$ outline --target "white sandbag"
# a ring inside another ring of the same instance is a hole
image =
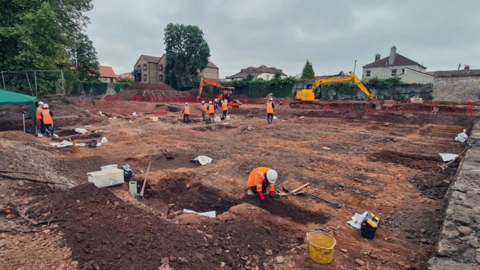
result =
[[[88,130],[81,128],[75,128],[75,132],[79,133],[80,134],[85,134],[89,131]]]
[[[212,158],[211,158],[207,156],[199,156],[192,160],[197,161],[203,166],[209,164],[212,162]]]
[[[60,148],[64,147],[73,146],[74,144],[72,142],[64,140],[65,141],[63,141],[59,143],[51,143],[49,144],[55,147]]]
[[[466,142],[468,139],[468,134],[467,136],[466,131],[464,128],[463,132],[458,134],[456,138],[455,136],[455,141],[458,141],[462,143]]]
[[[457,158],[458,156],[457,154],[445,153],[439,153],[439,154],[441,157],[444,163],[445,162],[451,161]]]

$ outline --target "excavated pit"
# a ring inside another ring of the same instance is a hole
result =
[[[218,215],[228,211],[232,207],[239,204],[244,203],[255,205],[259,205],[260,201],[257,195],[250,196],[246,195],[240,198],[235,198],[224,195],[215,190],[198,183],[191,183],[187,180],[168,179],[161,182],[161,185],[153,185],[151,192],[150,203],[154,206],[163,207],[167,204],[175,204],[175,210],[189,209],[199,212],[216,211]],[[296,205],[287,198],[274,201],[267,199],[267,204],[264,208],[273,215],[285,218],[297,223],[304,224],[310,223],[323,224],[327,223],[331,219],[328,215],[319,211],[310,211]]]

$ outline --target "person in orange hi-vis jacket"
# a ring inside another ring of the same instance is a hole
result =
[[[190,112],[190,108],[188,103],[185,103],[185,106],[182,112],[183,114],[183,121],[184,123],[188,123],[189,121]]]
[[[42,134],[42,136],[45,132],[45,127],[42,120],[42,114],[44,102],[39,101],[36,110],[36,119],[37,123],[36,130],[37,134]],[[40,125],[40,130],[38,130],[38,125]]]
[[[278,178],[278,174],[275,170],[265,167],[258,167],[253,169],[250,174],[248,180],[247,187],[250,188],[253,193],[259,195],[261,203],[261,206],[265,206],[266,204],[264,193],[268,190],[269,195],[272,200],[274,198],[275,184]]]
[[[48,104],[44,104],[43,106],[42,115],[42,121],[45,127],[45,131],[48,137],[49,136],[54,137],[54,130],[53,113],[49,110],[49,106]]]
[[[273,99],[271,98],[267,103],[266,105],[267,109],[266,108],[267,116],[267,120],[268,124],[272,124],[273,122],[274,108]]]
[[[225,98],[225,100],[223,100],[222,104],[223,118],[225,121],[228,111],[228,102]]]

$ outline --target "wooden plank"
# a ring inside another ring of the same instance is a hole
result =
[[[307,183],[297,188],[292,191],[291,192],[291,193],[295,193],[307,186],[311,184],[309,183]]]

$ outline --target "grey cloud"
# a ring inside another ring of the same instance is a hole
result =
[[[125,0],[109,1],[93,0],[94,10],[89,14],[92,23],[87,31],[95,46],[101,63],[112,65],[118,74],[130,71],[140,54],[161,55],[164,51],[163,30],[169,22],[198,25],[203,31],[211,49],[211,60],[219,66],[221,77],[232,75],[244,67],[266,65],[281,68],[289,75],[300,74],[306,59],[312,60],[317,75],[353,70],[354,61],[357,60],[357,73],[361,73],[361,66],[372,62],[376,53],[386,57],[392,44],[396,46],[398,53],[424,64],[430,70],[455,69],[458,63],[471,64],[473,68],[480,68],[480,53],[477,49],[480,44],[480,36],[476,34],[479,24],[480,1],[470,0],[459,1],[407,0],[400,2],[373,0],[368,1],[278,0],[246,0],[242,1],[224,0],[211,0],[207,1],[189,0],[164,1],[154,0],[129,1]]]

